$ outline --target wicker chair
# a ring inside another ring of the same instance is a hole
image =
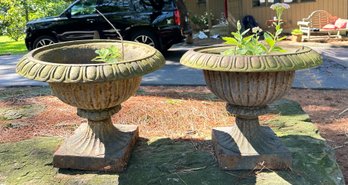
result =
[[[307,17],[302,20],[297,22],[299,28],[303,33],[307,34],[307,39],[309,40],[312,32],[313,33],[324,32],[328,33],[329,37],[331,37],[331,33],[333,32],[337,32],[336,37],[341,38],[341,36],[340,32],[342,31],[346,31],[348,30],[345,26],[345,28],[325,29],[323,27],[329,24],[334,24],[337,18],[336,16],[332,16],[331,14],[324,10],[317,10],[313,12]]]

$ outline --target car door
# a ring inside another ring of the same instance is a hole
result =
[[[133,23],[133,17],[136,16],[134,11],[130,3],[130,0],[103,0],[102,3],[98,3],[97,8],[113,25],[122,35],[125,35],[125,30],[130,27]],[[101,38],[107,39],[111,38],[113,39],[118,38],[118,36],[116,32],[112,27],[105,19],[100,16],[98,20],[97,28],[99,32]]]
[[[87,39],[100,38],[99,34],[97,30],[98,20],[98,15],[96,9],[97,0],[80,0],[67,9],[65,14],[66,18],[60,25],[58,25],[60,29],[57,29],[57,35],[59,40],[62,41],[80,40]]]

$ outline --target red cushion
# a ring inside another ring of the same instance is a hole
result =
[[[334,24],[335,24],[335,23],[338,18],[337,16],[333,16],[329,17],[329,23]]]
[[[347,22],[347,20],[341,19],[340,18],[336,20],[335,25],[337,28],[346,28]]]
[[[331,24],[329,24],[325,25],[322,29],[327,30],[335,30],[337,27],[335,25]]]

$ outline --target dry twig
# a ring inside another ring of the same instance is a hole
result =
[[[189,185],[176,173],[175,174],[185,185]]]
[[[348,111],[348,108],[346,108],[346,109],[339,113],[338,115],[340,116],[346,112]]]
[[[200,167],[185,169],[181,169],[183,170],[178,171],[178,173],[183,173],[197,171],[201,170],[206,168],[206,166],[202,166],[204,167]]]
[[[340,145],[342,146],[337,146],[333,148],[334,150],[339,149],[344,147],[344,145]]]

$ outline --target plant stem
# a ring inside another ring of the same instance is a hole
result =
[[[124,60],[124,47],[123,38],[122,36],[119,32],[109,20],[98,10],[96,8],[97,13],[101,15],[107,22],[107,23],[111,25],[111,26],[116,32],[120,38],[121,40],[121,46],[122,54],[121,59]]]

